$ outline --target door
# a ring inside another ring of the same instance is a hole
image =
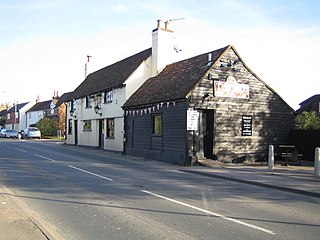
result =
[[[75,145],[78,145],[78,120],[74,120],[74,133],[75,141]]]
[[[104,146],[104,130],[105,132],[104,123],[104,119],[100,119],[99,122],[99,134],[98,132],[99,136],[99,148],[102,148],[103,150]]]
[[[213,158],[213,145],[214,115],[214,110],[198,110],[199,112],[199,129],[196,133],[196,138],[197,144],[196,142],[197,157],[200,158]]]
[[[203,123],[205,127],[204,128],[203,141],[204,153],[204,157],[207,158],[213,158],[213,133],[214,127],[213,129],[214,123],[214,117],[213,110],[205,110],[203,113]]]

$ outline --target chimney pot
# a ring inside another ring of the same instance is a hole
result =
[[[161,22],[161,20],[157,20],[157,28],[160,28]]]
[[[166,21],[165,24],[165,29],[168,30],[169,25],[169,21]]]

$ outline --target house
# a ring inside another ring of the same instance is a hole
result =
[[[320,115],[320,94],[316,94],[300,103],[300,108],[295,112],[300,113],[301,113],[305,111],[308,112],[314,111],[315,112],[319,115]]]
[[[5,124],[5,120],[7,111],[7,109],[2,109],[0,112],[0,128],[3,128]]]
[[[214,159],[225,162],[242,161],[246,159],[253,161],[265,158],[269,144],[287,143],[289,139],[289,133],[294,127],[294,110],[269,86],[258,77],[244,62],[234,47],[230,45],[223,48],[200,55],[168,65],[156,76],[149,79],[127,100],[123,107],[125,114],[125,154],[143,157],[185,165],[190,165],[203,158]]]
[[[14,129],[18,131],[23,130],[27,125],[26,116],[26,112],[32,105],[32,103],[30,102],[24,102],[26,103],[14,104],[14,106],[7,110],[6,115],[5,128],[8,129]]]
[[[29,126],[33,124],[35,124],[39,121],[44,118],[51,118],[56,119],[58,128],[58,134],[63,135],[65,131],[66,127],[66,101],[67,97],[71,94],[69,93],[71,92],[65,93],[60,97],[59,98],[58,91],[54,91],[54,96],[53,94],[52,100],[42,101],[41,103],[38,99],[36,103],[34,106],[33,106],[26,112],[27,116],[27,126]]]
[[[152,33],[152,47],[135,54],[90,74],[86,78],[68,97],[67,116],[67,144],[81,145],[97,147],[110,151],[123,152],[124,144],[124,112],[121,107],[130,96],[149,78],[158,74],[164,68],[166,64],[173,61],[174,48],[173,41],[173,32],[169,28],[167,21],[163,27],[161,21],[158,21],[157,27]]]

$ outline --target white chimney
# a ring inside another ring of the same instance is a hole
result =
[[[153,30],[152,35],[152,76],[156,76],[158,74],[163,70],[166,65],[173,63],[175,59],[174,40],[174,33],[173,31],[169,29],[169,21],[167,21],[166,20],[164,28],[162,25],[163,24],[161,20],[158,20],[157,24],[157,28]]]

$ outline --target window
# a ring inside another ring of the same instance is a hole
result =
[[[107,119],[107,138],[114,138],[114,118],[110,118],[112,119]]]
[[[18,119],[19,117],[19,112],[15,112],[15,118]]]
[[[106,91],[104,95],[104,101],[105,103],[109,103],[112,102],[113,98],[113,93],[111,89],[110,91]]]
[[[72,133],[72,119],[69,119],[68,124],[68,134],[71,135]]]
[[[84,121],[83,130],[84,131],[91,131],[91,120],[84,120],[83,123]]]
[[[91,108],[92,106],[91,97],[90,96],[86,96],[86,108]]]
[[[7,114],[7,119],[10,120],[10,113]]]
[[[151,118],[153,118],[153,132],[151,132],[155,135],[162,135],[162,116],[160,115],[155,115]]]
[[[74,109],[75,104],[74,103],[75,100],[72,100],[70,104],[70,110],[73,111]]]

